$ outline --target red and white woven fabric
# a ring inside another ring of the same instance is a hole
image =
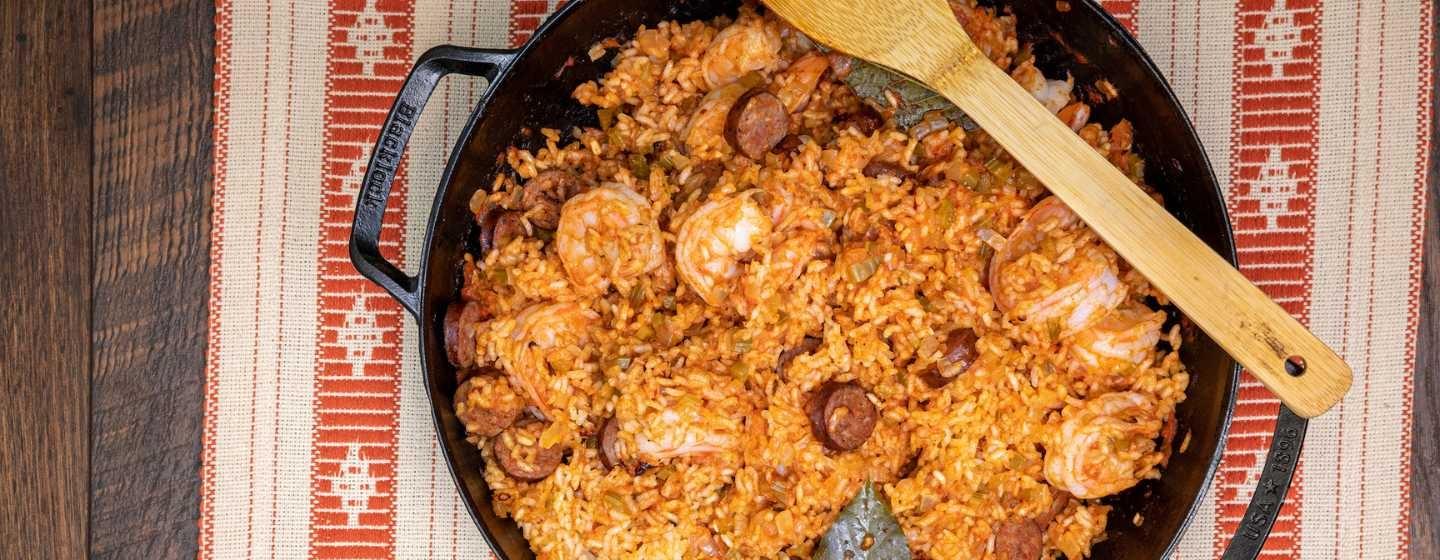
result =
[[[497,47],[522,43],[557,0],[218,0],[216,35],[214,209],[200,557],[489,558],[490,553],[458,499],[433,435],[418,366],[415,325],[389,297],[356,274],[347,259],[346,240],[362,168],[389,103],[416,55],[442,43]],[[1430,141],[1432,6],[1428,0],[1238,0],[1111,0],[1103,3],[1136,33],[1192,115],[1227,192],[1244,272],[1339,351],[1356,371],[1355,386],[1341,406],[1312,423],[1295,483],[1266,549],[1266,558],[1404,558],[1409,546],[1411,411],[1425,172]],[[413,264],[444,157],[483,86],[466,78],[452,78],[432,97],[398,177],[383,238],[390,255]],[[1246,379],[1222,467],[1176,557],[1215,559],[1233,533],[1258,477],[1278,404],[1262,386]]]

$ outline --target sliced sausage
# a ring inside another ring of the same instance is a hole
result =
[[[945,377],[941,374],[938,366],[932,365],[924,370],[919,374],[919,378],[928,386],[933,389],[938,389],[945,386],[955,378],[951,377]]]
[[[842,122],[841,129],[852,127],[859,131],[864,136],[869,136],[884,125],[884,116],[869,104],[861,102],[858,110],[845,116]]]
[[[1073,497],[1067,492],[1052,488],[1052,503],[1050,508],[1042,513],[1034,519],[1035,525],[1043,530],[1048,527],[1055,518],[1066,509]]]
[[[476,371],[474,375],[461,384],[456,393],[454,403],[456,415],[465,427],[468,434],[483,437],[493,437],[514,424],[521,415],[526,405],[525,399],[513,389],[506,377],[498,370],[492,367],[483,367]]]
[[[922,453],[920,450],[915,450],[906,462],[902,465],[897,473],[898,478],[903,479],[911,477],[918,469]]]
[[[680,134],[686,153],[694,157],[708,157],[727,143],[725,131],[728,119],[736,103],[750,89],[737,82],[733,82],[712,91],[704,96],[692,111],[689,111],[690,117]]]
[[[540,199],[526,206],[525,214],[533,226],[546,230],[553,230],[557,228],[559,219],[561,204],[557,202],[545,199]]]
[[[525,210],[532,225],[543,229],[554,230],[558,225],[560,209],[564,202],[581,190],[581,179],[571,171],[552,169],[540,173],[526,182],[522,189],[521,205]]]
[[[938,363],[925,370],[920,376],[923,381],[932,388],[939,388],[948,384],[970,368],[979,357],[976,345],[978,338],[971,328],[959,328],[951,331],[947,336],[944,345],[944,351]]]
[[[509,242],[514,239],[525,237],[527,233],[524,223],[523,212],[511,210],[502,212],[496,220],[491,235],[492,246],[497,249],[503,247]]]
[[[789,364],[795,358],[802,355],[808,355],[820,346],[822,342],[822,338],[806,335],[800,343],[781,352],[779,356],[776,368],[777,372],[783,375]]]
[[[534,177],[526,181],[523,186],[522,203],[543,198],[557,202],[561,202],[578,193],[581,186],[581,178],[572,171],[561,169],[550,169],[540,172]]]
[[[480,305],[474,302],[453,302],[447,308],[444,320],[444,340],[447,357],[450,363],[459,368],[466,368],[474,365],[476,356],[475,327],[482,319],[482,311]]]
[[[496,204],[486,204],[476,215],[476,223],[471,235],[474,249],[479,252],[475,255],[478,259],[482,259],[495,247],[494,240],[494,232],[496,224],[500,216],[506,211]]]
[[[612,416],[604,421],[598,435],[598,450],[601,463],[607,469],[611,469],[620,464],[618,453],[618,435],[619,423],[617,419]]]
[[[705,160],[692,165],[684,185],[687,189],[696,188],[707,191],[718,183],[725,170],[725,166],[721,162],[713,160]]]
[[[696,163],[691,166],[681,186],[679,193],[676,197],[677,202],[687,200],[699,192],[698,198],[702,198],[718,183],[724,172],[725,168],[723,164],[714,160],[705,160]]]
[[[533,482],[546,478],[557,469],[563,458],[564,451],[561,445],[557,444],[550,447],[541,447],[539,443],[541,436],[547,424],[538,420],[514,425],[504,430],[492,440],[492,451],[498,466],[509,476],[520,481]]]
[[[1042,551],[1044,531],[1031,520],[1027,519],[1011,520],[1001,523],[994,533],[994,544],[995,556],[997,560],[1038,560]]]
[[[786,108],[778,97],[760,88],[755,88],[743,95],[730,110],[725,125],[725,138],[739,152],[755,160],[759,160],[782,140],[788,132],[789,118]]]
[[[787,134],[771,151],[778,154],[792,152],[803,144],[803,142],[800,137],[794,134]]]
[[[475,256],[481,259],[492,250],[502,247],[512,239],[523,237],[527,235],[527,231],[524,221],[525,212],[514,210],[507,210],[497,205],[492,205],[477,216],[476,226],[472,233],[474,248],[480,252]]]
[[[864,176],[874,178],[884,176],[894,177],[902,180],[909,175],[909,171],[897,164],[890,162],[876,160],[872,160],[861,170]]]
[[[828,382],[820,387],[812,397],[808,405],[808,415],[814,435],[833,451],[848,451],[860,447],[872,433],[878,418],[878,411],[868,399],[864,390],[854,382]]]
[[[967,328],[960,328],[952,330],[947,336],[945,352],[941,357],[946,363],[966,367],[972,364],[978,357],[976,346],[978,338],[973,329]]]

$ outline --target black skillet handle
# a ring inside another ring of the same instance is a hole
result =
[[[427,101],[441,78],[452,73],[483,77],[492,82],[514,60],[514,51],[480,49],[443,45],[432,48],[421,55],[409,73],[387,116],[370,158],[358,195],[349,245],[351,261],[360,274],[383,288],[414,316],[419,312],[418,282],[383,257],[378,247],[382,223],[395,174],[409,138]]]
[[[1260,480],[1237,530],[1222,556],[1222,560],[1252,560],[1258,558],[1281,508],[1294,474],[1307,427],[1309,422],[1282,405],[1276,423],[1274,437],[1263,468]]]

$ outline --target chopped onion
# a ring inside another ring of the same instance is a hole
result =
[[[620,494],[613,492],[608,492],[604,494],[603,498],[613,510],[629,512],[628,504]]]
[[[749,378],[751,371],[750,366],[743,362],[735,362],[729,369],[732,376],[739,381],[744,381]]]
[[[827,208],[822,210],[820,218],[821,223],[827,228],[831,227],[835,221],[837,216],[835,211]]]
[[[946,129],[950,124],[941,111],[936,110],[928,112],[924,114],[921,121],[912,127],[910,131],[913,137],[917,139],[922,139],[934,132]]]
[[[855,283],[860,283],[865,281],[875,274],[879,268],[880,260],[879,256],[871,256],[850,265],[848,272],[851,281]]]
[[[954,222],[956,211],[954,204],[948,197],[942,200],[937,215],[937,220],[942,231],[949,228]]]
[[[1002,250],[1007,243],[1007,239],[999,233],[987,228],[980,228],[975,232],[980,239],[997,252]]]
[[[690,162],[689,158],[676,152],[669,152],[657,162],[660,166],[668,171],[673,171],[677,169],[682,169],[689,166]]]

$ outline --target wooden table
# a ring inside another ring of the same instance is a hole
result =
[[[0,313],[5,325],[0,351],[4,383],[0,396],[0,474],[5,496],[0,505],[0,558],[194,558],[196,553],[210,227],[213,10],[210,1],[142,0],[84,3],[71,0],[5,0],[0,7],[0,177],[0,287]],[[1435,153],[1430,173],[1423,302],[1415,393],[1413,558],[1440,558],[1440,416],[1440,257],[1439,153]]]

